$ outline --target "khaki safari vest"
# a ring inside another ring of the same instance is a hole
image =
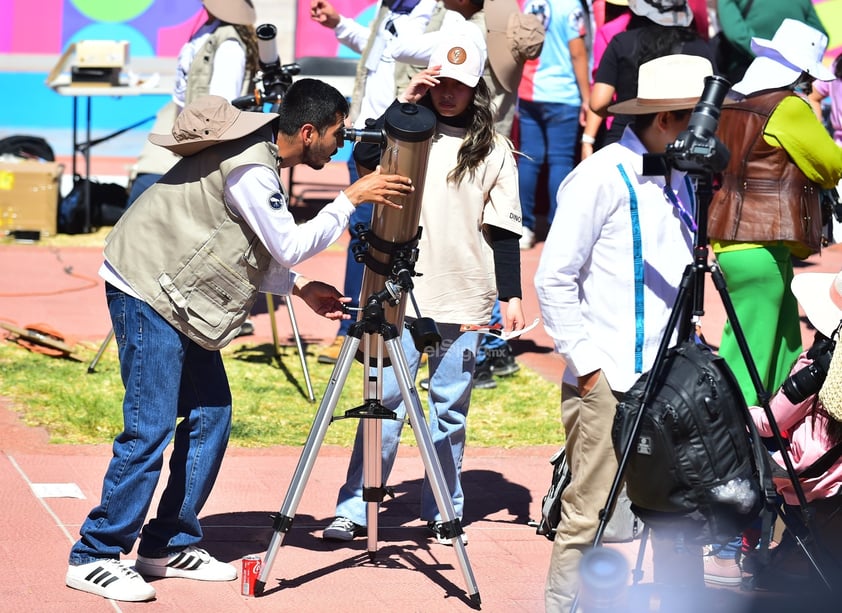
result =
[[[129,208],[106,238],[105,256],[109,263],[137,294],[178,330],[205,349],[217,350],[232,340],[247,317],[258,294],[258,289],[272,259],[268,251],[248,225],[224,201],[223,190],[227,176],[236,168],[248,164],[259,164],[277,170],[277,148],[271,141],[271,128],[267,127],[240,139],[215,145],[197,154],[183,158]]]

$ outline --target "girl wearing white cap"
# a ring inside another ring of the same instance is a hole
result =
[[[458,519],[462,518],[465,501],[461,481],[461,469],[479,333],[461,331],[461,324],[486,325],[498,294],[505,304],[504,321],[507,332],[525,327],[521,301],[519,240],[521,224],[516,167],[510,143],[495,132],[489,90],[482,78],[486,60],[486,47],[481,30],[466,21],[445,31],[432,54],[428,68],[417,74],[397,102],[412,102],[433,109],[438,119],[425,179],[420,224],[423,229],[419,246],[414,295],[422,315],[435,319],[442,337],[440,349],[428,355],[430,431]],[[339,492],[335,518],[322,534],[325,539],[348,541],[365,533],[366,505],[362,498],[363,478],[362,437],[359,429],[346,481]],[[387,480],[397,453],[405,409],[394,373],[390,367],[384,371],[382,404],[397,413],[399,420],[385,420],[382,427],[383,481]],[[426,478],[422,487],[420,516],[441,544],[451,543],[442,530],[442,518]],[[415,379],[422,357],[406,329],[401,339],[411,376]],[[379,145],[357,146],[353,155],[361,167],[373,169],[380,158]]]

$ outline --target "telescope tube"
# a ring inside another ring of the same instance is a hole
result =
[[[386,112],[384,129],[385,139],[380,160],[381,171],[386,174],[399,174],[411,178],[415,187],[414,191],[397,200],[404,208],[398,209],[384,205],[374,205],[369,234],[373,234],[377,240],[367,241],[366,266],[361,287],[360,306],[364,305],[372,295],[382,291],[390,275],[382,271],[391,268],[393,256],[389,249],[411,242],[418,234],[423,190],[430,150],[431,141],[436,125],[435,113],[425,107],[407,103],[392,105]],[[406,300],[402,299],[395,305],[383,304],[385,320],[402,330]]]

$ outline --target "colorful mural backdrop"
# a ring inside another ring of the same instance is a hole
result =
[[[26,54],[59,55],[74,41],[85,39],[108,39],[129,40],[131,58],[154,56],[174,58],[183,44],[205,19],[201,0],[0,0],[0,54]],[[46,74],[26,72],[0,72],[0,87],[3,91],[26,92],[26,96],[10,97],[0,103],[4,126],[14,130],[21,126],[65,129],[69,124],[71,100],[55,93],[43,84]],[[295,56],[326,56],[355,57],[354,53],[338,44],[332,31],[312,21],[309,16],[309,0],[297,0]],[[154,113],[166,100],[166,96],[144,96],[133,99],[98,98],[94,100],[94,130],[122,128],[128,120],[138,120]],[[842,50],[842,0],[814,0],[818,12],[830,35],[827,63]],[[365,24],[371,20],[376,3],[371,0],[332,0],[339,11]]]
[[[173,57],[202,21],[202,5],[200,0],[0,0],[0,13],[5,17],[0,22],[0,53],[25,54],[59,54],[72,42],[81,39],[110,39],[129,40],[132,57],[154,56]],[[296,56],[353,56],[352,52],[338,45],[331,31],[313,22],[309,16],[309,0],[297,1]],[[819,15],[831,35],[828,57],[834,57],[842,48],[842,0],[813,0]],[[354,17],[362,23],[369,23],[376,3],[366,0],[334,0],[333,4],[342,14]]]
[[[0,14],[11,17],[0,20],[0,53],[31,54],[59,54],[73,41],[85,39],[104,39],[129,40],[131,56],[175,56],[184,42],[203,20],[203,8],[200,0],[0,0]]]

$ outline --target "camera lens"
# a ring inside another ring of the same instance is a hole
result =
[[[705,78],[705,86],[699,101],[695,106],[688,125],[688,129],[702,139],[708,139],[715,133],[718,125],[722,104],[730,88],[730,83],[725,79],[716,75],[712,75]]]
[[[583,610],[587,613],[602,611],[618,611],[621,607],[628,578],[629,568],[628,563],[623,555],[614,549],[606,548],[588,550],[584,555],[579,566],[581,589],[581,602]]]

